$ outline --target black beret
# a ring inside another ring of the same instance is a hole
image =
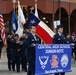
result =
[[[63,25],[57,25],[57,29],[62,28],[63,28]]]

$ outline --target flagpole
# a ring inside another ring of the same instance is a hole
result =
[[[15,10],[15,6],[16,0],[12,0],[14,10]]]
[[[35,8],[37,8],[37,0],[35,0]]]
[[[18,34],[20,38],[22,36],[23,32],[23,26],[26,22],[26,20],[21,7],[20,2],[21,1],[17,0],[18,4],[18,30],[17,28],[16,34]]]
[[[39,18],[37,8],[37,0],[35,0],[35,15],[38,19]]]
[[[12,0],[13,5],[13,9],[15,13],[15,8],[16,0]],[[12,34],[15,35],[15,34],[12,30]]]
[[[35,0],[35,15],[38,19],[39,18],[37,10],[37,1],[39,0]],[[42,38],[41,40],[41,44],[43,44]]]

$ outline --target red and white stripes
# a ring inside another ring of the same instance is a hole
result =
[[[4,44],[6,44],[6,38],[4,29],[2,29],[1,32],[1,34]]]
[[[1,34],[4,44],[6,44],[6,39],[5,32],[4,28],[5,29],[3,17],[0,11],[0,24],[1,30]]]
[[[3,17],[1,13],[0,14],[0,27],[3,29],[5,29]]]

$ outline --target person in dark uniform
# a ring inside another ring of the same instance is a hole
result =
[[[62,25],[58,25],[57,27],[57,31],[58,31],[54,36],[53,40],[53,44],[66,44],[66,40],[63,34],[62,35],[63,31],[63,26]],[[65,73],[58,73],[54,75],[60,75],[58,74],[62,75],[65,75]]]
[[[71,44],[71,39],[69,34],[68,36],[67,34],[66,39],[67,44]]]
[[[74,55],[75,55],[74,59],[76,62],[76,37],[75,39],[74,50]]]
[[[11,47],[12,43],[11,45],[12,40],[12,36],[11,33],[8,33],[7,36],[7,48],[6,49],[8,62],[8,68],[10,72],[12,68],[12,62],[11,53],[12,45]]]
[[[74,54],[73,56],[75,49],[75,38],[73,34],[71,37],[71,38],[72,50],[72,58],[74,58]]]
[[[36,27],[34,26],[30,26],[30,32],[28,36],[27,42],[28,42],[27,55],[27,60],[29,65],[29,69],[31,73],[31,74],[26,73],[28,74],[26,75],[34,75],[35,73],[35,54],[36,48],[35,50],[36,44],[40,44],[41,42],[39,38],[35,33],[36,33]]]
[[[3,41],[1,35],[1,29],[0,31],[0,57],[1,59],[1,55],[3,46]]]
[[[12,67],[14,72],[15,70],[15,66],[16,64],[16,68],[17,72],[20,72],[20,54],[21,56],[20,48],[20,44],[23,42],[19,41],[19,35],[17,34],[15,34],[14,39],[12,42]]]
[[[23,33],[22,38],[21,36],[20,41],[24,42],[23,43],[21,46],[21,59],[22,71],[28,72],[27,71],[27,61],[25,53],[26,52],[27,42],[27,38],[28,38],[26,34],[27,33]]]

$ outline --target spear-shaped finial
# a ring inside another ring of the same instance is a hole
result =
[[[16,0],[12,0],[12,3],[15,4],[16,2]]]
[[[13,6],[14,9],[15,7],[16,0],[12,0]]]

